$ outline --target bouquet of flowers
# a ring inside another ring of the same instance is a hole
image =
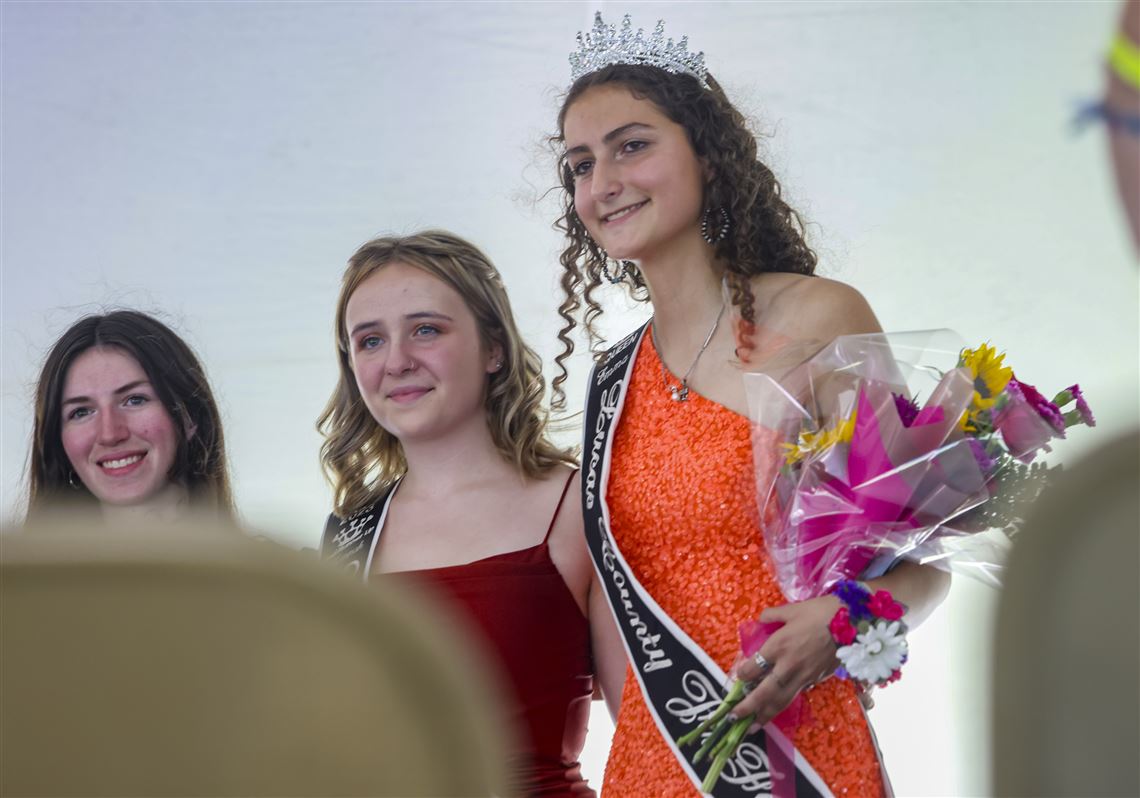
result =
[[[1003,553],[1020,526],[1019,507],[1043,489],[1051,469],[1033,460],[1072,425],[1096,422],[1077,384],[1049,399],[1016,377],[1000,353],[986,343],[972,349],[959,346],[953,332],[943,331],[841,337],[782,380],[763,374],[747,374],[753,420],[757,487],[766,520],[765,541],[784,593],[792,602],[820,595],[842,579],[877,576],[901,557],[968,573],[996,584]]]
[[[1071,426],[1096,422],[1077,384],[1049,399],[1015,375],[1000,353],[987,344],[968,349],[948,330],[843,336],[785,374],[753,373],[745,376],[753,425],[754,460],[766,545],[784,594],[794,602],[833,592],[843,604],[829,626],[842,665],[837,673],[867,686],[895,682],[906,659],[904,608],[885,591],[873,592],[855,579],[879,576],[900,558],[966,572],[996,585],[1004,554],[1021,523],[1020,508],[1044,488],[1051,469],[1034,459]],[[715,757],[705,785],[709,790],[751,723],[751,717],[728,724],[722,720],[752,686],[736,683],[710,723],[679,741],[682,745],[702,740],[702,749]],[[755,621],[740,628],[744,655],[754,654],[775,628]]]

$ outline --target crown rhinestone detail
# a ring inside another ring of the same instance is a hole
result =
[[[646,36],[641,27],[634,34],[629,14],[623,17],[620,33],[616,26],[604,24],[600,11],[595,13],[594,27],[589,32],[577,34],[578,50],[570,54],[571,84],[585,75],[615,64],[654,66],[674,74],[686,74],[695,78],[703,88],[708,89],[707,72],[703,52],[692,53],[688,52],[688,37],[684,36],[677,42],[664,36],[664,21],[658,20],[652,36]]]

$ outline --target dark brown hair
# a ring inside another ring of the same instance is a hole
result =
[[[178,445],[168,478],[186,485],[194,509],[216,510],[224,519],[232,519],[234,511],[220,415],[203,368],[190,347],[167,326],[150,316],[133,310],[120,310],[101,315],[92,315],[79,319],[59,338],[48,353],[37,384],[34,427],[29,472],[28,518],[62,504],[95,503],[95,497],[76,479],[62,443],[62,393],[69,369],[77,357],[96,346],[119,349],[137,360],[174,423]]]
[[[715,256],[726,265],[726,277],[734,306],[738,309],[740,319],[736,333],[742,351],[751,348],[755,318],[750,278],[765,272],[814,273],[817,257],[805,241],[802,218],[781,198],[781,187],[772,171],[758,159],[756,139],[743,115],[734,107],[711,75],[707,79],[710,88],[704,89],[694,77],[647,66],[613,65],[581,77],[566,93],[558,118],[559,133],[550,142],[559,149],[564,147],[564,121],[569,108],[591,88],[608,84],[624,86],[636,99],[647,99],[685,131],[696,156],[706,163],[712,176],[705,187],[704,207],[713,214],[724,208],[732,223],[731,233],[716,245]],[[561,386],[567,376],[565,361],[575,349],[570,335],[581,320],[595,355],[601,342],[592,324],[603,311],[592,294],[601,284],[604,255],[574,211],[574,179],[564,158],[559,162],[563,212],[553,226],[564,233],[568,242],[561,255],[563,300],[558,312],[565,323],[557,335],[564,349],[554,360],[560,371],[553,381],[555,407],[565,407],[565,395]],[[649,298],[635,264],[627,264],[629,287],[634,298],[644,301]]]

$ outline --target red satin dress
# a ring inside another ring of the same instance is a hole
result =
[[[593,692],[593,674],[588,623],[549,554],[548,539],[570,483],[569,479],[542,541],[536,546],[463,564],[397,574],[426,587],[455,608],[461,620],[468,622],[474,639],[484,638],[489,659],[500,666],[503,682],[515,698],[506,715],[518,732],[522,743],[512,759],[517,794],[531,796],[569,796],[587,798],[596,795],[582,777],[578,759],[584,744]]]

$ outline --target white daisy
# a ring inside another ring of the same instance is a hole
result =
[[[900,633],[901,621],[884,622],[880,621],[870,626],[867,631],[858,634],[854,643],[838,648],[837,655],[844,667],[853,678],[873,684],[886,681],[902,664],[907,651],[907,644],[905,634]]]

